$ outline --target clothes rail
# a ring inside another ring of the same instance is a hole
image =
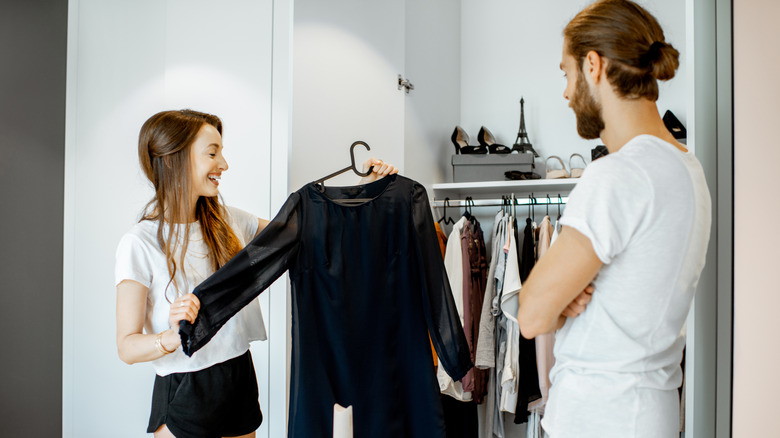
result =
[[[475,199],[471,200],[463,199],[448,199],[446,207],[464,207],[468,206],[475,207],[499,207],[507,205],[503,199]],[[557,197],[514,198],[514,205],[562,205],[567,203],[569,197],[561,197]],[[445,199],[433,199],[432,208],[441,208],[445,206]],[[509,200],[511,205],[511,200]]]

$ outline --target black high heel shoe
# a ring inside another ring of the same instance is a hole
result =
[[[491,154],[507,154],[511,152],[510,148],[506,146],[501,144],[497,144],[495,138],[491,132],[486,128],[482,126],[478,134],[478,140],[480,145],[484,146],[488,149]]]
[[[456,126],[451,138],[456,150],[456,154],[486,154],[488,149],[486,146],[468,145],[469,137],[465,131],[460,126]]]

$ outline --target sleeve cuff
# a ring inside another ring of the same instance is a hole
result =
[[[587,222],[578,218],[564,217],[560,219],[562,225],[575,229],[586,237],[590,241],[595,253],[602,263],[609,264],[612,259],[607,255],[605,250],[597,242],[595,238],[595,234],[587,223]]]

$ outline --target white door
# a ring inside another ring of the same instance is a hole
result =
[[[371,152],[356,148],[356,161],[361,162],[372,155],[401,167],[404,160],[404,93],[397,88],[398,77],[404,70],[404,2],[388,2],[353,0],[339,0],[324,2],[317,0],[299,0],[294,3],[292,150],[291,171],[291,191],[311,181],[350,165],[349,147],[355,140],[363,140],[371,146]],[[333,185],[351,185],[359,181],[356,175],[347,173],[328,182]]]
[[[69,13],[64,267],[63,364],[63,437],[111,436],[116,437],[143,437],[148,420],[154,371],[148,364],[129,366],[118,359],[115,342],[115,317],[114,254],[119,238],[136,222],[143,206],[153,195],[139,168],[137,154],[138,132],[145,119],[163,109],[190,108],[219,115],[223,119],[225,154],[231,168],[223,177],[222,192],[225,202],[263,217],[269,217],[271,190],[272,38],[273,3],[244,0],[217,3],[204,0],[138,0],[130,2],[115,0],[70,0]],[[269,341],[252,345],[259,383],[263,412],[269,412]],[[270,420],[285,421],[278,416],[266,419],[257,436],[267,436]],[[268,294],[264,294],[261,304],[268,314]]]

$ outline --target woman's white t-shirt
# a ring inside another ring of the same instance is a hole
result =
[[[159,333],[170,328],[169,321],[170,301],[174,301],[177,296],[173,283],[169,284],[170,277],[166,259],[157,240],[158,222],[141,221],[122,237],[116,250],[115,280],[116,286],[124,280],[132,280],[148,287],[144,331],[148,334]],[[250,341],[267,339],[259,302],[256,298],[226,323],[208,344],[188,358],[180,347],[173,353],[150,362],[158,375],[163,376],[173,373],[198,371],[241,355],[248,350]],[[186,256],[184,260],[186,277],[177,272],[177,281],[183,293],[188,293],[214,272],[208,257],[208,249],[203,239],[199,222],[190,223],[190,234]],[[243,248],[254,236],[258,228],[258,218],[235,207],[228,207],[228,222]],[[169,225],[165,223],[163,232],[167,235]],[[179,223],[180,233],[184,234],[184,225]],[[166,287],[169,296],[166,300]]]
[[[671,144],[651,135],[641,135],[631,140],[618,151],[591,163],[572,192],[561,222],[564,226],[576,229],[590,240],[596,254],[604,264],[593,283],[595,290],[587,309],[576,318],[569,318],[555,337],[555,364],[551,372],[552,388],[542,424],[552,437],[644,437],[653,438],[679,436],[677,390],[683,378],[680,363],[685,340],[681,332],[703,267],[710,233],[711,203],[703,171],[693,152],[684,153]]]

